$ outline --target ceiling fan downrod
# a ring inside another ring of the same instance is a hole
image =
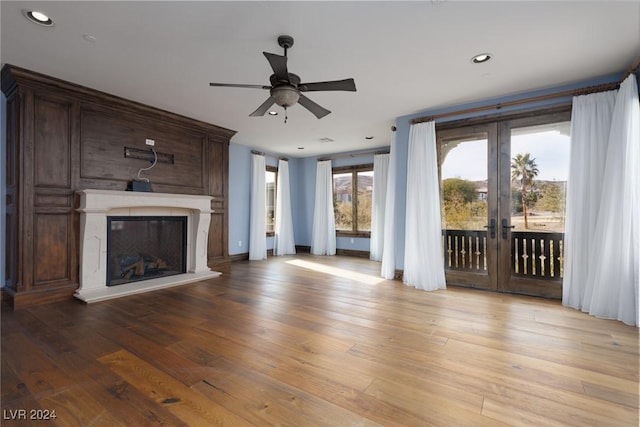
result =
[[[278,37],[278,43],[284,50],[284,55],[286,58],[288,49],[292,47],[294,43],[294,40],[292,36],[286,35],[282,35]]]

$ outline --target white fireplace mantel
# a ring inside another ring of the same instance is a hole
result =
[[[206,196],[144,192],[116,191],[87,189],[76,192],[80,195],[80,206],[77,210],[80,214],[80,286],[74,296],[89,303],[193,282],[213,277],[218,277],[221,273],[210,270],[207,265],[207,252],[208,234],[211,217],[211,196]],[[187,236],[186,273],[107,287],[107,216],[187,216]]]

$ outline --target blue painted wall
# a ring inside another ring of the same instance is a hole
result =
[[[231,143],[229,149],[229,255],[245,254],[249,252],[250,211],[251,167],[252,148],[241,144]],[[299,186],[297,172],[300,168],[296,165],[300,159],[290,159],[290,179],[293,187],[294,183]],[[268,155],[265,159],[267,166],[277,166],[278,160]],[[273,237],[267,237],[267,249],[273,249]],[[296,212],[294,208],[294,235],[295,233],[295,225],[301,221],[296,217]],[[292,204],[299,198],[294,196],[292,187]],[[304,196],[304,188],[301,192]]]
[[[305,246],[311,246],[311,239],[313,220],[313,208],[315,193],[315,158],[296,158],[290,160],[290,186],[293,222],[295,241],[296,245]]]
[[[251,177],[251,147],[231,142],[229,153],[229,255],[248,253],[249,249],[248,245],[250,217],[249,213]],[[318,157],[307,157],[305,158],[289,158],[290,184],[292,210],[294,233],[296,245],[305,246],[311,246],[315,192],[316,165]],[[338,237],[336,243],[337,248],[364,251],[369,251],[369,238],[354,238]],[[373,154],[362,155],[352,152],[353,157],[337,159],[333,161],[333,166],[346,166],[373,163]],[[277,160],[267,155],[266,160],[267,165],[277,166]],[[267,249],[273,249],[273,238],[269,237],[267,241]]]
[[[229,254],[232,255],[249,252],[250,191],[251,179],[251,148],[240,144],[231,143],[229,147],[229,230],[228,234],[229,244]]]
[[[296,244],[304,246],[310,246],[312,233],[315,195],[316,166],[318,158],[331,156],[318,156],[299,159],[295,159],[299,165],[297,172],[295,185],[292,173],[292,202],[294,221],[294,229]],[[373,163],[373,154],[360,154],[363,150],[346,153],[353,157],[340,158],[332,161],[332,167],[349,166]],[[369,251],[370,238],[363,238],[336,237],[336,247],[339,249],[345,249],[363,251]],[[296,197],[294,199],[294,184]]]

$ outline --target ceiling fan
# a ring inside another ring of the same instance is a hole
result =
[[[294,41],[293,37],[281,34],[278,38],[278,45],[285,49],[283,56],[267,52],[262,52],[270,64],[274,74],[270,76],[270,86],[264,85],[209,83],[212,87],[233,87],[263,89],[271,91],[269,98],[252,113],[251,117],[263,116],[274,103],[286,109],[298,103],[311,112],[319,119],[331,113],[331,111],[324,108],[307,97],[301,92],[324,91],[356,91],[355,83],[353,78],[341,80],[321,82],[301,83],[300,76],[288,72],[287,65],[287,50],[293,46]]]

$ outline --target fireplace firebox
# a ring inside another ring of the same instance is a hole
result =
[[[107,216],[107,286],[115,286],[133,282],[186,273],[187,244],[187,216]]]

